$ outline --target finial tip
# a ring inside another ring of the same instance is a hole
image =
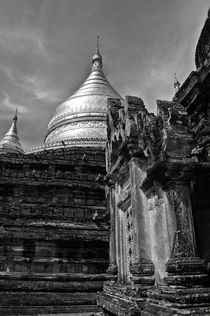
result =
[[[98,34],[97,37],[97,48],[96,46],[97,50],[97,54],[99,54],[99,40],[100,38]]]
[[[175,77],[174,86],[174,87],[176,93],[179,89],[181,85],[176,76],[176,73],[174,73],[174,79]]]
[[[17,105],[15,112],[15,115],[13,119],[15,121],[17,121],[18,107]]]
[[[97,70],[95,69],[99,70],[100,69],[101,71],[102,67],[102,56],[100,55],[99,48],[99,35],[97,35],[96,51],[96,52],[93,57],[92,60],[92,70]]]

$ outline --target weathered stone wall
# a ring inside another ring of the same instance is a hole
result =
[[[1,155],[0,160],[0,242],[1,246],[0,265],[0,294],[2,298],[0,308],[0,314],[16,315],[56,312],[70,312],[79,311],[79,305],[82,311],[87,312],[96,309],[96,292],[101,289],[103,282],[106,278],[105,272],[108,266],[108,255],[109,233],[107,224],[102,218],[107,214],[103,179],[105,171],[104,151],[99,149],[66,148],[61,150],[44,151],[39,153],[27,155]]]
[[[206,148],[199,151],[199,144],[193,132],[189,114],[180,102],[158,101],[158,116],[148,113],[141,99],[134,97],[126,97],[126,104],[117,99],[109,99],[107,159],[107,195],[113,196],[109,200],[111,212],[111,235],[110,266],[108,271],[113,280],[105,283],[103,293],[98,294],[98,302],[106,315],[169,315],[186,313],[204,315],[210,313],[210,285],[207,272],[209,256],[209,217],[206,210],[210,207],[208,196],[210,166]],[[208,239],[204,243],[204,234]],[[203,150],[206,154],[201,155]],[[205,183],[206,189],[202,188]],[[196,290],[191,289],[195,286]]]

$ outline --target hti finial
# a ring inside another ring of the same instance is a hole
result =
[[[17,121],[18,108],[17,106],[15,113],[15,115],[13,119],[15,121]]]
[[[97,36],[96,51],[96,52],[93,57],[92,60],[92,70],[102,70],[102,56],[100,55],[99,48],[99,36]]]
[[[99,54],[99,38],[100,38],[98,34],[97,36],[97,42],[96,49],[96,53]]]
[[[181,85],[176,76],[176,73],[174,73],[174,79],[175,77],[174,85],[175,93],[178,91]]]

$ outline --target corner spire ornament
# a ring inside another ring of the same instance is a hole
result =
[[[174,73],[174,79],[175,77],[174,85],[175,93],[178,91],[181,85],[176,76],[176,73]]]
[[[17,128],[17,122],[18,116],[17,118],[18,108],[16,108],[15,115],[13,118],[13,121],[11,126],[9,130],[0,142],[0,152],[3,153],[21,153],[23,154],[24,152],[22,148],[21,144],[19,140]]]

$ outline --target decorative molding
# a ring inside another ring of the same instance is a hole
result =
[[[105,147],[106,143],[106,139],[102,138],[88,138],[83,137],[79,138],[75,138],[69,139],[68,138],[63,140],[65,143],[65,147],[61,140],[50,142],[44,145],[31,148],[27,149],[25,153],[28,154],[47,151],[50,150],[61,149],[65,150],[66,147],[81,146],[88,146],[92,147],[94,146]]]
[[[75,114],[88,113],[98,111],[98,114],[105,113],[106,113],[106,106],[101,106],[101,104],[95,104],[94,106],[91,104],[81,104],[79,105],[71,105],[71,111],[67,111],[54,116],[51,120],[48,125],[48,129],[49,129],[54,125],[58,123],[58,121],[63,121],[69,118],[69,117],[71,118],[75,116]]]
[[[87,121],[83,122],[74,122],[68,123],[62,126],[55,128],[55,130],[54,130],[48,134],[45,140],[45,142],[50,142],[50,139],[54,138],[56,135],[69,131],[77,129],[94,128],[106,128],[106,122],[102,121]],[[72,137],[70,136],[69,136],[70,138]],[[62,139],[62,136],[61,137]]]

